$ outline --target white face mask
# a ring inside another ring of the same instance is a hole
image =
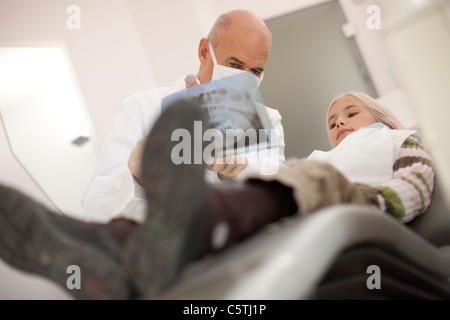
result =
[[[251,72],[221,65],[218,64],[211,43],[209,43],[209,48],[214,65],[212,80],[224,79],[224,78],[237,75],[242,75],[245,79],[246,87],[248,84],[248,89],[252,91],[257,91],[261,82],[263,79],[263,73],[260,78]]]

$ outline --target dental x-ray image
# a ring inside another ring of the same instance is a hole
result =
[[[250,83],[246,77],[239,75],[213,81],[178,92],[162,100],[162,112],[171,104],[180,99],[188,99],[205,108],[208,118],[207,126],[209,130],[203,138],[214,142],[213,157],[221,157],[244,152],[257,151],[278,146],[277,138],[262,101],[262,97],[258,89],[252,88]]]

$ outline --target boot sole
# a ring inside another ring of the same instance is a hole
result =
[[[66,233],[60,231],[52,222],[51,214],[57,214],[48,210],[38,203],[17,191],[0,185],[0,248],[0,257],[9,264],[26,272],[39,275],[56,283],[65,289],[76,299],[126,299],[129,295],[129,288],[119,265],[112,260],[106,255],[88,243],[70,236]],[[79,283],[76,277],[79,270]],[[67,224],[71,219],[67,218]],[[76,283],[80,284],[79,289]]]
[[[198,164],[184,164],[176,165],[172,160],[172,150],[180,141],[171,141],[172,133],[178,129],[184,129],[191,134],[191,144],[200,143],[203,151],[203,141],[194,141],[194,121],[202,121],[202,126],[206,126],[206,120],[204,110],[189,101],[180,101],[165,110],[154,126],[146,142],[143,159],[143,182],[149,207],[146,221],[138,232],[133,245],[136,249],[130,262],[136,264],[131,267],[138,271],[141,290],[146,292],[147,297],[156,294],[168,286],[174,281],[179,270],[183,265],[193,259],[201,250],[204,240],[205,220],[204,216],[206,200],[205,169],[202,161]],[[136,247],[142,246],[145,242],[143,250]]]

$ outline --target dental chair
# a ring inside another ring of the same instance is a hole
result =
[[[432,203],[426,213],[407,224],[402,224],[390,216],[364,206],[344,204],[322,209],[306,217],[288,218],[268,226],[250,238],[222,253],[206,257],[187,266],[181,273],[177,282],[161,295],[160,299],[252,300],[349,299],[450,299],[450,211],[436,177]],[[378,277],[378,288],[370,284],[374,275]]]

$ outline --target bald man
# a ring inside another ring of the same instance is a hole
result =
[[[239,73],[238,71],[251,73],[252,80],[258,87],[262,80],[271,45],[271,35],[264,21],[252,12],[244,10],[234,10],[223,14],[217,19],[207,37],[200,40],[198,51],[200,65],[197,73],[182,76],[170,87],[161,87],[135,93],[122,102],[112,131],[103,151],[82,203],[86,221],[106,222],[123,217],[137,223],[145,221],[146,212],[151,203],[147,203],[144,190],[141,185],[141,164],[144,142],[154,123],[161,113],[161,102],[163,98],[181,90]],[[204,178],[211,183],[219,183],[227,179],[232,179],[258,168],[258,163],[248,160],[249,154],[242,154],[224,161],[209,161]],[[281,116],[277,110],[265,107],[272,127],[278,134],[279,149],[268,156],[270,160],[281,164],[285,162],[284,149],[284,133],[281,121]]]

